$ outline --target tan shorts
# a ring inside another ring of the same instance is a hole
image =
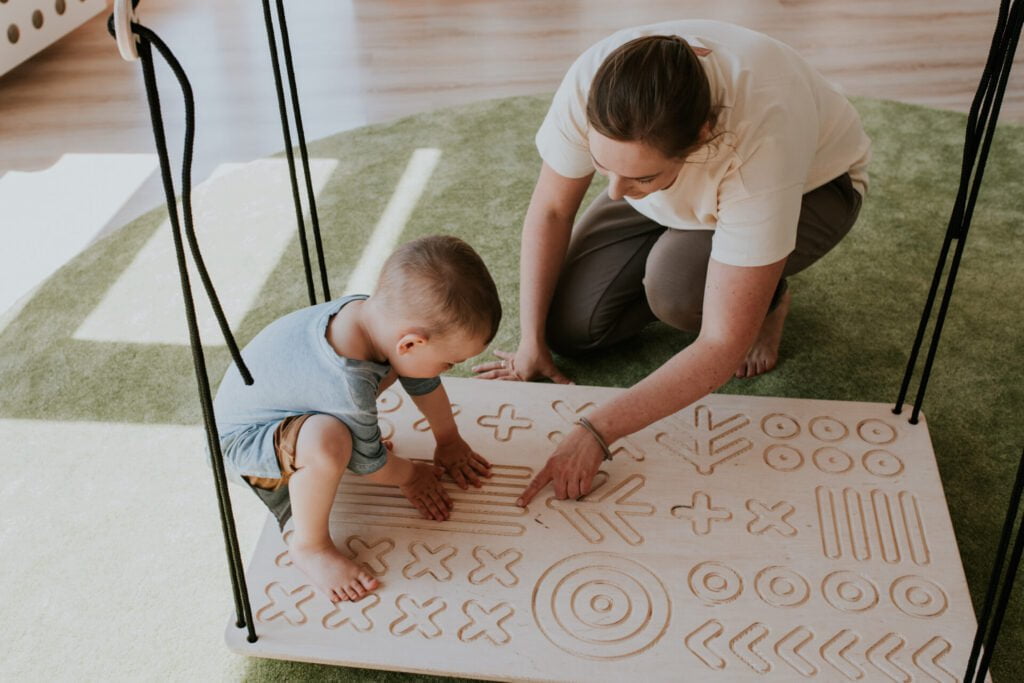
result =
[[[285,418],[279,423],[274,432],[273,439],[275,451],[282,475],[280,478],[272,478],[249,476],[244,476],[251,486],[271,491],[277,490],[286,485],[296,470],[296,447],[298,435],[303,424],[313,414],[304,414]]]

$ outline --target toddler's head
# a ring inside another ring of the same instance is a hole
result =
[[[389,316],[391,332],[384,348],[390,363],[400,375],[410,377],[429,377],[442,373],[456,364],[481,353],[495,336],[501,319],[501,305],[496,287],[482,259],[467,243],[453,236],[436,235],[417,239],[400,246],[384,263],[373,298]]]

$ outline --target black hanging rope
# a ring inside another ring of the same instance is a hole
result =
[[[900,414],[906,398],[942,277],[953,240],[957,241],[916,396],[910,422],[917,423],[951,299],[992,141],[996,131],[998,118],[1024,20],[1024,0],[1002,0],[987,61],[969,113],[964,148],[960,184],[920,322],[893,413]]]
[[[142,66],[156,147],[160,161],[161,173],[175,248],[196,377],[208,444],[212,458],[216,491],[218,499],[236,611],[236,623],[239,628],[247,626],[249,643],[258,640],[255,632],[234,521],[219,438],[213,411],[211,392],[192,294],[177,207],[151,49],[154,45],[177,78],[184,98],[186,123],[185,146],[182,168],[182,211],[184,218],[185,233],[196,268],[199,273],[233,358],[246,384],[253,384],[252,377],[242,359],[227,323],[202,258],[194,231],[191,204],[191,166],[195,125],[193,93],[184,70],[166,45],[155,33],[136,23],[132,23],[132,32],[139,37],[138,51]],[[108,30],[114,35],[112,15],[108,23]]]
[[[969,658],[964,680],[984,683],[1010,598],[1024,548],[1024,518],[1022,518],[1021,497],[1024,490],[1024,452],[1022,452],[994,562],[972,650]],[[1000,582],[1014,524],[1018,525],[1016,538],[997,603],[996,595]]]
[[[300,196],[281,72],[269,0],[263,0],[264,15],[277,95],[285,151],[288,164],[300,246],[305,274],[310,305],[317,303],[309,254],[302,206]],[[331,298],[314,194],[308,160],[308,155],[302,122],[287,27],[282,0],[277,0],[277,11],[294,118],[305,179],[305,184],[323,293],[325,302]]]

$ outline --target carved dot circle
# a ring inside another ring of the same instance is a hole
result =
[[[754,586],[759,597],[767,604],[778,607],[795,607],[803,604],[810,598],[810,587],[806,579],[798,573],[785,567],[777,566],[770,566],[761,570],[755,578]]]
[[[823,582],[822,587],[823,596],[830,605],[837,609],[848,612],[861,612],[876,606],[879,598],[877,589],[870,579],[860,574],[850,571],[837,571],[828,575]]]
[[[849,431],[845,424],[834,418],[830,417],[817,417],[811,420],[809,428],[812,435],[818,439],[827,442],[836,442],[842,440],[848,436]]]
[[[533,596],[534,617],[541,631],[554,645],[573,655],[595,659],[617,659],[634,655],[649,649],[662,637],[668,627],[671,608],[667,590],[660,580],[647,568],[632,560],[613,554],[596,552],[579,554],[563,559],[545,571],[536,585]]]
[[[883,421],[878,419],[868,419],[860,422],[857,426],[857,432],[861,439],[868,443],[876,445],[883,445],[891,443],[897,439],[897,433],[894,427]]]
[[[840,449],[832,447],[825,447],[817,450],[813,455],[813,461],[816,467],[823,472],[833,474],[839,474],[847,472],[852,468],[854,464],[853,459],[850,455]]]
[[[804,461],[803,455],[796,448],[786,445],[774,445],[767,448],[764,453],[764,461],[771,468],[781,472],[790,472],[798,469],[803,465]]]
[[[795,419],[787,415],[780,413],[773,413],[764,417],[761,423],[762,431],[769,437],[781,439],[788,439],[796,437],[800,432],[800,425]]]
[[[690,588],[694,595],[704,603],[714,605],[727,603],[733,601],[742,593],[743,585],[742,578],[735,570],[719,562],[708,561],[696,565],[691,571],[688,578]]]
[[[382,413],[389,413],[398,410],[402,404],[402,399],[400,395],[391,390],[387,390],[377,398],[378,411]]]
[[[904,464],[899,457],[885,450],[878,449],[866,452],[862,458],[863,465],[868,472],[876,476],[885,477],[890,477],[895,476],[903,472],[904,468]]]
[[[938,616],[945,612],[948,606],[948,599],[944,591],[936,583],[919,576],[909,575],[898,578],[891,586],[890,596],[895,606],[903,612],[911,616],[928,618]]]

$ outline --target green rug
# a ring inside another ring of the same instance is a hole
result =
[[[824,261],[790,281],[794,300],[777,370],[758,379],[730,381],[723,393],[886,402],[894,400],[940,245],[958,181],[965,116],[890,102],[860,99],[855,101],[874,144],[870,194],[854,231]],[[996,137],[925,408],[969,584],[979,609],[1022,442],[1024,321],[1021,299],[1024,274],[1018,266],[1024,227],[1019,161],[1024,158],[1024,127],[1003,126]],[[403,233],[403,240],[440,231],[456,234],[476,246],[492,270],[507,313],[493,348],[512,349],[517,339],[519,232],[539,166],[532,137],[546,109],[548,97],[520,97],[439,111],[336,135],[310,144],[310,156],[341,160],[318,201],[332,285],[341,290],[412,152],[419,147],[438,147],[444,154]],[[158,208],[87,250],[52,277],[0,333],[0,419],[191,426],[200,423],[190,352],[185,346],[84,341],[71,336],[167,214]],[[653,324],[638,342],[560,364],[580,384],[629,386],[658,366],[692,338]],[[242,344],[277,316],[307,303],[298,245],[294,239],[236,332]],[[411,676],[252,659],[241,665],[246,679],[413,680]],[[1024,600],[1017,599],[1008,616],[993,668],[997,681],[1024,680],[1024,664],[1016,653],[1024,649]],[[229,358],[220,346],[207,354],[212,381],[218,381]],[[156,678],[174,677],[177,652],[147,673]],[[207,580],[223,584],[225,620],[231,600],[223,574]],[[32,567],[15,559],[14,578]],[[73,542],[66,552],[73,565],[76,553]],[[208,515],[209,528],[216,532],[217,518]],[[202,471],[203,496],[209,486]]]

